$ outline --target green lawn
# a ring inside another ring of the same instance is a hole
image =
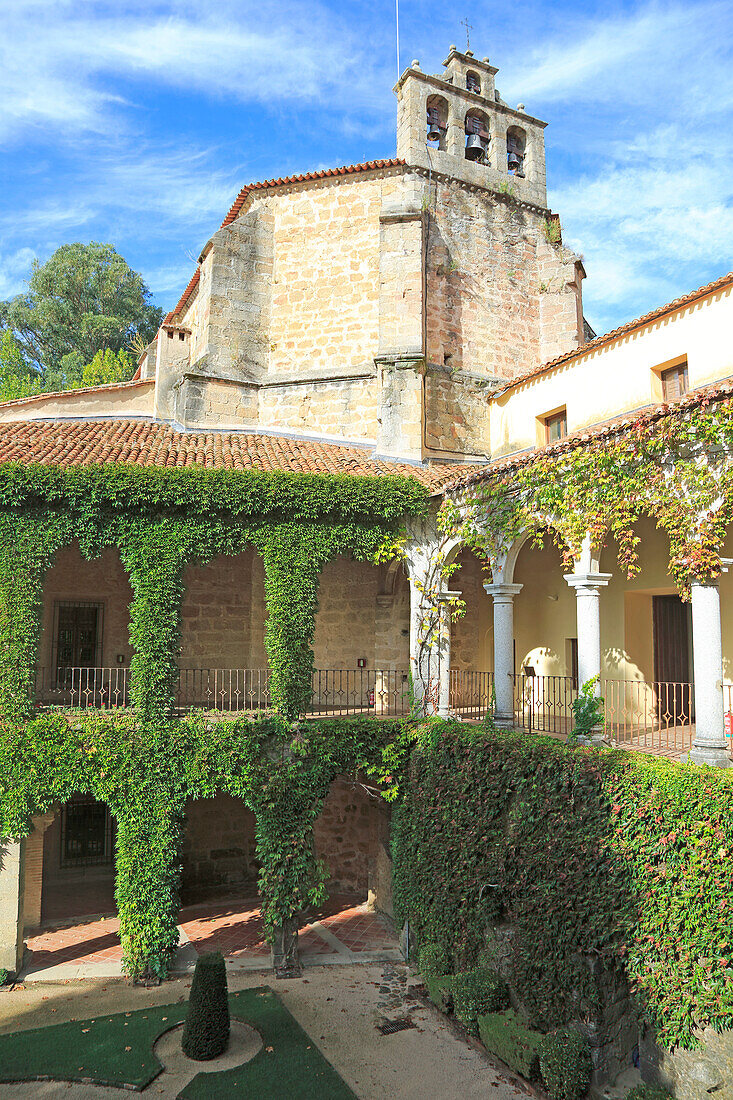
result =
[[[163,1069],[152,1049],[158,1036],[184,1019],[188,1006],[184,1003],[103,1016],[0,1036],[0,1080],[7,1082],[43,1078],[71,1081],[89,1080],[95,1083],[143,1090]],[[287,1095],[290,1100],[355,1100],[355,1096],[270,988],[261,987],[229,995],[231,1015],[259,1031],[264,1045],[254,1059],[238,1068],[217,1074],[199,1074],[180,1094],[188,1100],[214,1100],[241,1097],[275,1100]]]

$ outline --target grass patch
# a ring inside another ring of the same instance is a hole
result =
[[[0,1079],[7,1081],[43,1079],[82,1081],[141,1090],[161,1072],[162,1066],[153,1053],[153,1045],[160,1034],[183,1021],[188,1007],[185,1003],[151,1007],[127,1013],[101,1015],[92,1019],[68,1022],[0,1036]]]
[[[270,989],[266,988],[247,990],[229,996],[232,1018],[240,1020],[259,1031],[263,1039],[263,1047],[255,1057],[243,1066],[214,1075],[204,1073],[190,1083],[179,1095],[186,1100],[223,1100],[239,1096],[264,1100],[281,1100],[284,1096],[292,1100],[356,1100],[356,1096],[324,1057],[313,1042]],[[274,1047],[272,1052],[267,1051],[268,1046]]]
[[[0,1081],[46,1080],[80,1081],[143,1090],[164,1068],[152,1052],[158,1036],[183,1021],[189,1006],[184,1002],[59,1024],[0,1036]],[[253,1060],[235,1069],[216,1074],[198,1074],[181,1093],[188,1100],[216,1100],[255,1096],[260,1100],[277,1100],[285,1095],[291,1100],[355,1100],[355,1096],[270,988],[261,987],[229,995],[230,1015],[256,1029],[263,1038],[263,1047]]]

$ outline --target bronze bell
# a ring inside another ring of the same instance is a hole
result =
[[[516,172],[521,171],[522,165],[522,157],[514,150],[508,151],[508,170]]]
[[[467,134],[465,153],[465,158],[476,162],[484,160],[486,152],[486,147],[485,140],[478,134]]]
[[[440,142],[441,130],[438,110],[435,108],[429,108],[427,112],[427,137],[429,141]]]

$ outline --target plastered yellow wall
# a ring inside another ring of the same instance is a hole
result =
[[[689,390],[733,376],[733,341],[729,338],[733,324],[733,287],[729,286],[616,341],[518,385],[490,402],[492,456],[497,457],[533,448],[538,444],[537,419],[563,406],[567,408],[567,424],[569,433],[625,413],[629,413],[663,400],[658,371],[687,358]]]

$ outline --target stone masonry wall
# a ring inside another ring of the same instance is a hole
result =
[[[103,605],[102,627],[101,662],[103,667],[117,666],[117,654],[124,655],[124,666],[128,666],[131,655],[128,628],[129,615],[128,610],[132,597],[132,592],[118,553],[114,548],[106,548],[99,558],[89,561],[83,560],[77,545],[72,545],[59,551],[47,575],[44,587],[44,604],[39,655],[39,665],[50,669],[55,655],[55,606],[57,601],[98,603]]]
[[[372,363],[378,344],[379,258],[379,214],[384,198],[394,192],[400,181],[389,175],[383,178],[330,179],[279,194],[274,202],[274,263],[270,339],[270,372],[296,372],[306,369],[359,366]]]
[[[451,667],[456,670],[487,671],[492,667],[493,631],[493,602],[483,589],[483,584],[491,578],[483,572],[478,558],[469,551],[462,551],[457,558],[461,568],[452,575],[450,588],[460,591],[466,604],[466,615],[452,624],[451,653]]]
[[[431,367],[426,374],[426,445],[432,451],[464,455],[468,453],[487,454],[491,451],[487,398],[492,388],[489,382],[463,375],[451,376],[448,368]]]
[[[578,344],[577,303],[573,294],[566,293],[566,284],[575,277],[573,264],[568,265],[566,250],[555,251],[545,240],[544,214],[530,207],[522,207],[510,197],[474,192],[452,181],[436,182],[429,220],[427,317],[428,321],[428,361],[438,364],[507,379],[539,366],[549,345],[541,336],[542,323],[559,325],[558,316],[543,320],[541,305],[545,306],[548,293],[559,292],[559,314],[568,309],[571,320],[556,337],[566,351]]]
[[[233,557],[219,557],[202,566],[189,566],[184,573],[185,593],[181,611],[182,631],[182,649],[180,665],[185,668],[251,668],[252,646],[252,602],[251,579],[255,552],[251,550]]]

